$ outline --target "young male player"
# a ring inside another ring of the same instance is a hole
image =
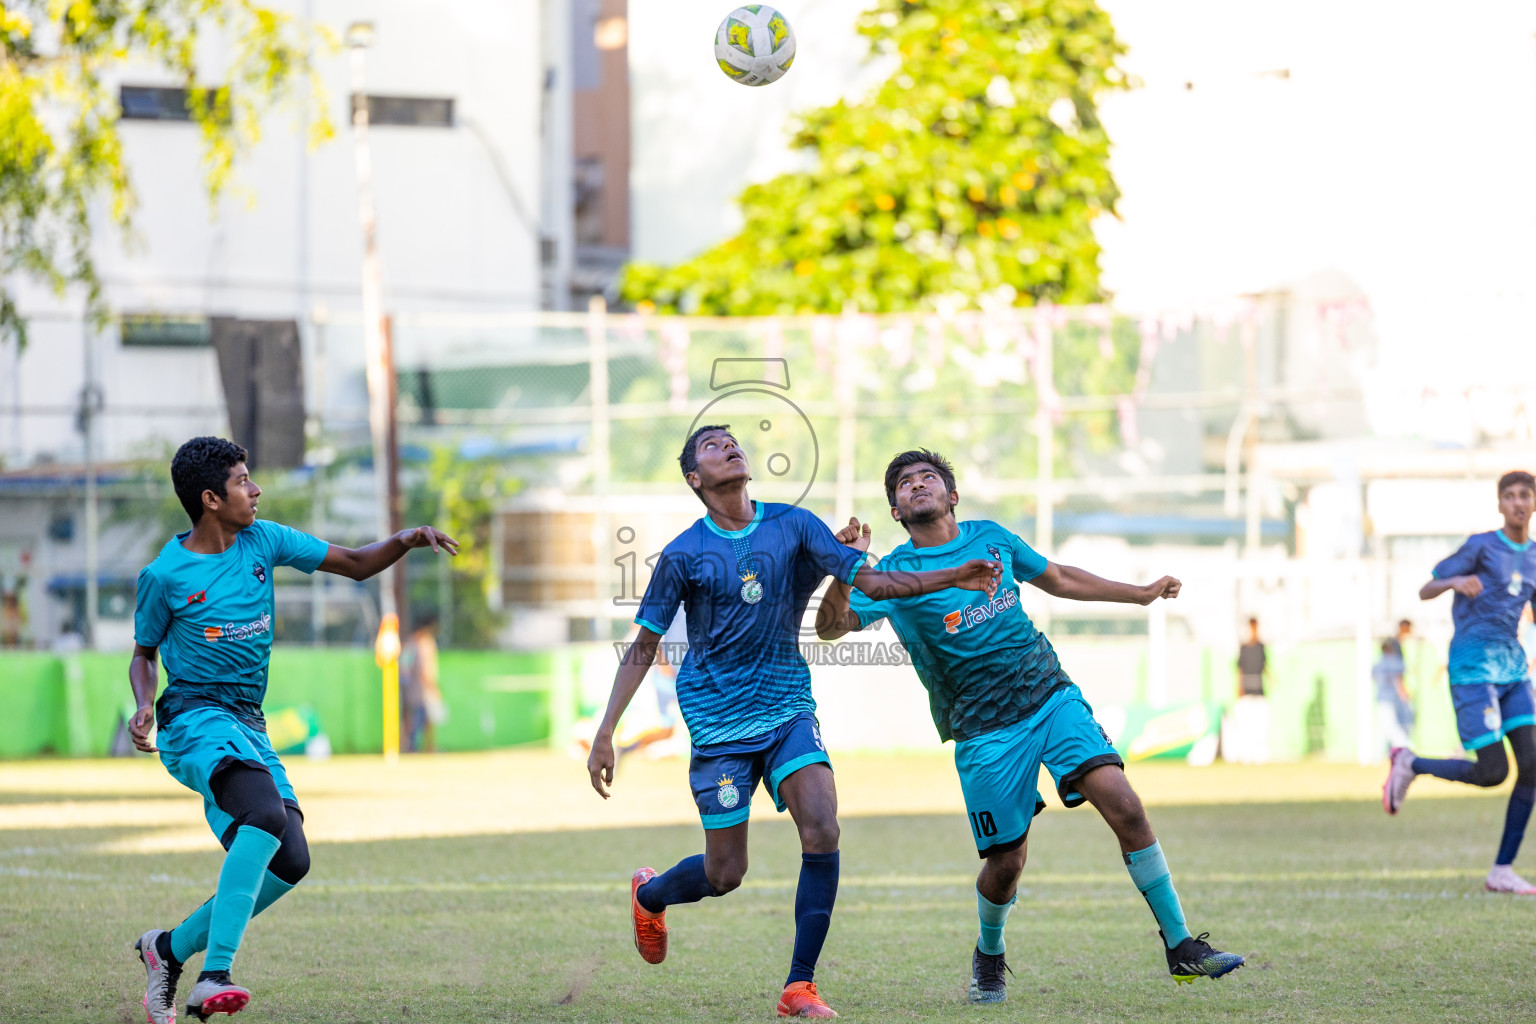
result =
[[[1462,746],[1476,758],[1423,759],[1404,746],[1391,750],[1389,774],[1383,790],[1383,805],[1389,814],[1398,814],[1413,779],[1421,773],[1482,787],[1498,786],[1507,778],[1509,767],[1502,740],[1508,738],[1518,770],[1507,808],[1502,838],[1484,887],[1491,892],[1536,895],[1536,888],[1512,869],[1536,798],[1536,703],[1526,656],[1517,633],[1522,613],[1536,591],[1536,553],[1528,531],[1536,498],[1536,479],[1526,471],[1507,472],[1498,482],[1498,506],[1504,520],[1502,529],[1472,536],[1456,552],[1438,564],[1418,595],[1428,601],[1451,589],[1455,594],[1452,609],[1454,631],[1449,651],[1448,676]]]
[[[885,599],[854,593],[834,581],[823,600],[817,619],[818,634],[827,641],[890,619],[929,695],[932,714],[942,740],[955,740],[955,761],[982,867],[976,884],[981,933],[972,959],[971,1002],[992,1004],[1006,999],[1004,927],[1024,864],[1031,820],[1044,807],[1036,787],[1040,764],[1048,768],[1066,807],[1092,802],[1116,835],[1131,878],[1149,904],[1163,936],[1168,967],[1177,983],[1191,982],[1199,976],[1218,978],[1243,964],[1242,956],[1220,952],[1190,933],[1161,848],[1118,756],[1079,690],[1063,670],[1052,647],[1021,608],[1017,589],[1006,584],[983,600],[952,592]],[[953,511],[959,499],[951,466],[940,454],[921,449],[896,455],[887,468],[884,482],[892,516],[910,535],[879,564],[907,571],[938,571],[977,556],[1002,561],[1004,572],[1060,598],[1142,604],[1178,597],[1181,582],[1168,576],[1141,587],[1105,580],[1078,568],[1049,562],[1006,528],[986,520],[957,521]],[[838,534],[839,539],[861,552],[869,547],[869,527],[854,520]]]
[[[818,731],[807,666],[799,654],[798,631],[809,597],[828,574],[881,600],[953,587],[993,593],[1000,570],[996,560],[959,561],[936,571],[898,574],[865,569],[863,552],[842,545],[817,517],[796,506],[752,501],[748,495],[749,461],[726,426],[702,426],[687,439],[679,459],[684,478],[705,505],[708,513],[664,548],[635,619],[640,633],[621,664],[587,764],[593,787],[606,799],[613,780],[615,727],[655,657],[656,646],[681,603],[685,608],[689,647],[676,680],[677,698],[693,744],[689,776],[705,833],[705,854],[688,858],[662,874],[641,867],[632,878],[631,907],[635,945],[647,963],[661,963],[667,953],[666,907],[726,894],[739,886],[746,871],[749,807],[758,783],[763,780],[778,811],[789,809],[802,842],[802,865],[795,902],[796,934],[791,969],[777,1008],[779,1016],[836,1017],[815,989],[814,969],[830,923],[839,875],[839,831],[832,771]]]
[[[160,759],[171,776],[203,797],[206,820],[227,852],[214,896],[171,931],[150,929],[134,945],[149,974],[144,1004],[150,1024],[174,1024],[176,986],[186,961],[206,949],[203,969],[187,999],[187,1013],[203,1021],[215,1013],[236,1013],[250,1000],[249,991],[230,982],[231,963],[250,919],[292,889],[308,871],[309,857],[296,797],[266,734],[261,705],[266,689],[274,603],[272,575],[276,566],[289,565],[309,574],[317,569],[359,580],[370,578],[419,546],[456,553],[458,543],[430,526],[418,527],[357,550],[339,547],[278,524],[256,519],[260,489],[249,476],[244,448],[218,437],[197,437],[180,446],[170,465],[175,493],[192,521],[192,530],[174,537],[139,575],[136,594],[135,647],[128,674],[138,707],[129,728],[138,750],[157,752],[149,736],[157,721]],[[156,702],[161,650],[170,684]]]

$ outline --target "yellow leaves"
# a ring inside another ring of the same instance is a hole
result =
[[[858,214],[861,210],[861,205],[856,198],[850,198],[843,203],[843,207],[844,211],[850,214]]]
[[[984,186],[977,184],[973,184],[967,189],[966,194],[968,199],[975,203],[982,203],[986,201],[987,197],[987,191]]]
[[[999,191],[999,202],[1005,206],[1011,206],[1016,205],[1018,198],[1018,191],[1011,186],[1005,185]]]
[[[996,231],[994,224],[990,221],[980,221],[977,226],[977,232],[980,237],[989,239],[995,237]]]
[[[998,235],[1005,240],[1011,241],[1020,238],[1022,234],[1021,226],[1009,218],[1003,217],[996,220],[996,228]]]
[[[1034,187],[1035,181],[1031,174],[1022,171],[1013,175],[1012,180],[1013,185],[1021,191],[1027,191]]]
[[[8,9],[4,4],[0,4],[0,33],[23,39],[31,37],[33,21],[20,11]]]
[[[876,196],[874,202],[877,209],[887,212],[894,210],[896,205],[896,201],[894,197],[888,194],[883,193]]]
[[[794,264],[794,273],[800,277],[809,277],[815,274],[816,270],[816,265],[815,261],[808,259],[803,259]]]

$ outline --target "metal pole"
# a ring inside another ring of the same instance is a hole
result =
[[[85,539],[85,620],[83,624],[85,643],[91,650],[97,645],[99,592],[99,518],[95,442],[95,419],[101,404],[101,393],[98,381],[94,349],[94,332],[87,317],[83,327],[83,343],[85,382],[81,396],[81,427],[84,438]]]
[[[1054,461],[1054,425],[1051,406],[1055,394],[1054,375],[1053,331],[1046,315],[1037,310],[1034,316],[1034,333],[1037,352],[1036,380],[1037,400],[1035,422],[1037,438],[1037,505],[1035,545],[1037,551],[1048,557],[1053,549],[1054,513],[1053,465]],[[1048,599],[1041,604],[1038,625],[1043,630],[1050,625],[1050,605]]]
[[[604,630],[613,613],[608,584],[610,577],[604,568],[610,563],[611,525],[608,502],[611,486],[611,436],[609,362],[606,327],[606,301],[602,295],[593,295],[588,302],[588,333],[592,419],[591,457],[593,462],[593,486],[596,499],[595,524],[595,563],[593,567],[593,595],[597,612],[595,624],[602,623]],[[605,641],[610,638],[605,633],[593,639]]]
[[[836,322],[835,341],[834,387],[838,408],[834,522],[844,524],[853,514],[855,487],[857,447],[856,416],[857,391],[856,370],[856,332],[859,328],[856,310],[851,304],[845,307],[842,317]]]
[[[351,47],[351,83],[353,95],[354,150],[363,251],[361,271],[362,310],[373,456],[377,533],[382,537],[392,534],[390,470],[392,460],[388,447],[388,401],[390,393],[387,344],[383,315],[381,270],[377,250],[375,212],[372,198],[365,51],[373,40],[373,26],[359,22],[349,27],[348,40]],[[376,660],[383,674],[383,753],[387,761],[396,759],[399,751],[399,705],[398,660],[401,647],[393,568],[379,574],[380,627],[375,646]]]

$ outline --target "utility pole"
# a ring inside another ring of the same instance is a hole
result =
[[[84,622],[75,625],[83,631],[85,644],[93,650],[98,642],[99,584],[99,517],[96,460],[96,419],[103,405],[103,395],[98,379],[95,354],[95,332],[87,315],[83,323],[84,384],[81,391],[77,422],[83,436],[84,457],[85,523]]]
[[[373,23],[353,22],[345,33],[351,53],[352,116],[360,225],[364,249],[361,270],[362,307],[378,533],[384,537],[394,533],[391,439],[389,405],[393,390],[389,341],[382,308],[382,278],[377,249],[375,213],[371,187],[371,156],[369,144],[369,115],[366,85],[366,51],[376,39]],[[380,625],[375,647],[376,660],[383,673],[383,753],[386,761],[396,760],[399,750],[399,658],[401,647],[393,566],[379,574]]]

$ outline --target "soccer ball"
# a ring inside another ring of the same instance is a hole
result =
[[[720,24],[715,38],[715,54],[721,70],[734,81],[750,86],[761,86],[778,80],[788,71],[795,57],[796,43],[794,33],[784,16],[772,7],[762,4],[749,4],[733,10]]]

